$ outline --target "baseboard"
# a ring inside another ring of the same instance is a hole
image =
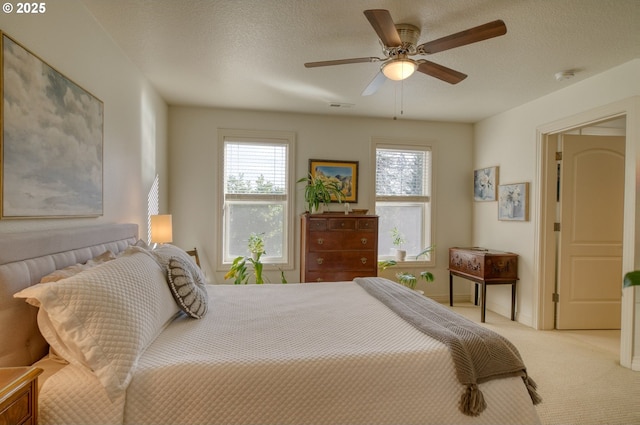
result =
[[[449,305],[449,294],[424,294],[433,300],[440,303]],[[454,304],[465,303],[472,303],[472,300],[469,295],[456,295],[454,294],[453,298]]]
[[[637,355],[632,358],[631,366],[631,370],[636,371],[640,371],[640,356]]]

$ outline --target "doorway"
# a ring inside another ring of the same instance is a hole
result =
[[[550,330],[555,328],[555,304],[553,300],[557,270],[557,235],[554,229],[557,210],[556,196],[558,180],[555,155],[558,140],[563,134],[622,118],[626,125],[619,131],[625,138],[625,165],[623,237],[623,270],[631,270],[634,266],[634,255],[636,247],[634,228],[638,226],[635,218],[636,204],[635,198],[636,186],[636,152],[638,144],[640,103],[633,97],[562,119],[538,127],[537,146],[537,187],[534,196],[538,203],[534,218],[536,229],[535,264],[537,288],[538,293],[534,303],[536,329]],[[634,362],[634,320],[635,304],[634,291],[621,291],[620,348],[620,365],[636,370],[637,366]]]

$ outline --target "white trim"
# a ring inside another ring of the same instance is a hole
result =
[[[271,141],[288,144],[287,169],[287,207],[285,213],[285,226],[286,236],[284,240],[286,254],[284,254],[286,263],[265,264],[264,270],[293,270],[295,263],[295,226],[297,222],[295,218],[295,151],[296,132],[287,131],[261,130],[251,130],[218,128],[217,134],[216,153],[218,160],[217,182],[218,194],[216,202],[221,219],[216,221],[216,226],[218,237],[215,243],[217,252],[216,259],[216,271],[221,272],[228,270],[230,264],[225,264],[223,260],[224,226],[225,221],[224,184],[224,145],[225,139],[232,139],[242,141]],[[267,195],[266,198],[280,199],[280,196]]]
[[[373,212],[377,201],[390,202],[399,202],[408,201],[425,202],[429,204],[429,209],[427,223],[429,227],[424,229],[423,233],[429,236],[431,246],[436,244],[435,219],[436,208],[435,205],[435,200],[437,151],[435,147],[435,143],[424,140],[408,139],[394,139],[379,137],[372,137],[370,144],[370,154],[373,171],[370,176],[370,186],[373,192]],[[383,149],[401,149],[421,151],[430,151],[431,156],[430,160],[429,191],[429,196],[419,197],[403,197],[401,201],[396,198],[398,197],[385,196],[378,198],[376,195],[376,167],[377,157],[376,152],[378,148]],[[425,260],[404,262],[404,264],[409,263],[413,266],[421,266],[436,267],[436,249],[430,252],[429,261],[423,261]]]
[[[537,127],[537,146],[536,179],[539,189],[536,194],[540,207],[534,214],[535,225],[536,229],[534,259],[534,279],[538,287],[537,296],[534,302],[536,329],[549,329],[549,323],[543,316],[545,299],[550,295],[543,285],[544,281],[542,274],[545,269],[545,259],[548,254],[548,237],[544,235],[549,225],[544,218],[547,203],[542,197],[542,188],[545,183],[545,172],[547,163],[545,159],[548,136],[568,131],[615,117],[626,116],[625,171],[625,185],[623,251],[623,274],[628,271],[640,268],[640,252],[636,252],[636,246],[640,246],[640,234],[636,235],[636,227],[640,228],[638,210],[640,202],[635,199],[640,188],[636,185],[636,177],[640,172],[636,165],[640,163],[640,96],[636,96]],[[622,299],[620,361],[622,366],[640,371],[640,348],[636,347],[640,329],[636,329],[635,319],[640,303],[636,303],[636,288],[628,288],[622,291]]]

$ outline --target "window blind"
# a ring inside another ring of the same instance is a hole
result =
[[[427,150],[385,149],[378,148],[376,151],[376,196],[430,196],[430,186],[429,182],[430,170],[430,158],[431,152]]]
[[[287,144],[264,142],[225,141],[224,149],[225,175],[225,194],[252,194],[285,195],[287,190]]]

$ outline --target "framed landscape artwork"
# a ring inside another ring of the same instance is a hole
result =
[[[529,183],[516,183],[514,184],[510,184],[500,185],[498,190],[499,194],[498,207],[498,219],[506,221],[528,221],[529,217],[528,211],[529,207]]]
[[[4,33],[0,33],[1,53],[2,57],[1,80],[3,108],[0,118],[2,133],[0,144],[2,151],[0,208],[1,218],[21,218],[92,217],[103,215],[103,103],[98,99],[50,66]]]
[[[345,196],[344,202],[357,202],[358,184],[358,161],[343,161],[331,160],[309,159],[309,172],[312,177],[319,177],[338,184]],[[332,197],[332,202],[338,202],[333,196]]]
[[[496,199],[498,180],[499,167],[496,166],[490,167],[474,170],[474,201],[495,201]]]

